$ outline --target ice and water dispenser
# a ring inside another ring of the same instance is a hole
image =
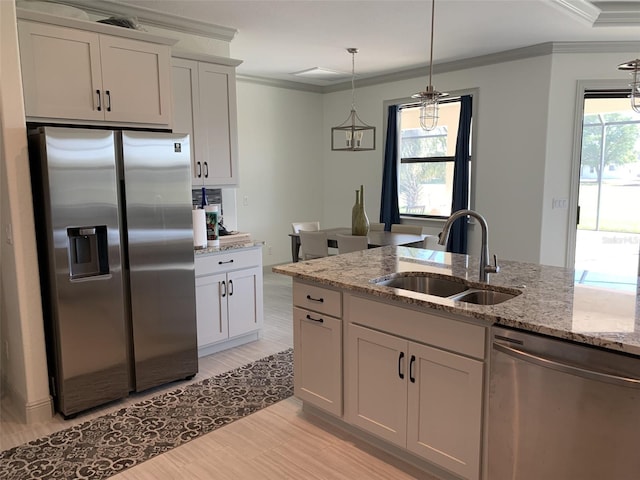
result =
[[[109,274],[107,231],[106,225],[100,225],[96,226],[80,227],[67,228],[69,259],[69,270],[71,280],[89,277]]]

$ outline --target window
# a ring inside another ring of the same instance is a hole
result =
[[[460,98],[454,98],[440,104],[438,126],[432,131],[425,131],[420,126],[419,117],[420,107],[415,104],[400,105],[400,137],[399,141],[400,163],[398,167],[398,202],[400,214],[404,216],[434,218],[445,218],[450,216],[452,203],[453,190],[454,160],[460,111]]]

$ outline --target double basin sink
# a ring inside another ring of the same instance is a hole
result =
[[[464,279],[425,272],[405,272],[372,280],[371,282],[379,285],[426,294],[472,304],[483,305],[495,305],[511,299],[521,294],[521,290],[503,287],[499,289],[490,285],[469,285]]]

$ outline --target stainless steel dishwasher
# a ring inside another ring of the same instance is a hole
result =
[[[535,334],[493,326],[490,377],[488,439],[488,480],[638,480],[640,476],[640,358],[629,356]]]

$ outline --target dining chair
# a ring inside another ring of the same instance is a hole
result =
[[[294,222],[291,224],[292,226],[293,233],[298,233],[303,230],[306,231],[320,231],[320,226],[319,221],[313,221],[311,222]]]
[[[370,231],[384,231],[385,227],[385,224],[383,223],[370,223],[369,228]]]
[[[368,240],[367,236],[361,236],[342,234],[336,234],[338,249],[339,254],[347,253],[362,250],[366,250],[368,247]]]
[[[399,233],[403,233],[418,234],[416,235],[422,234],[422,226],[417,225],[399,224],[391,224],[391,232]]]
[[[300,257],[303,260],[309,260],[309,259],[326,257],[329,255],[328,250],[328,241],[326,232],[309,231],[301,230],[299,232],[301,244]]]
[[[437,235],[427,235],[423,240],[423,244],[422,248],[431,250],[446,251],[446,245],[440,245],[438,242],[439,239]]]

